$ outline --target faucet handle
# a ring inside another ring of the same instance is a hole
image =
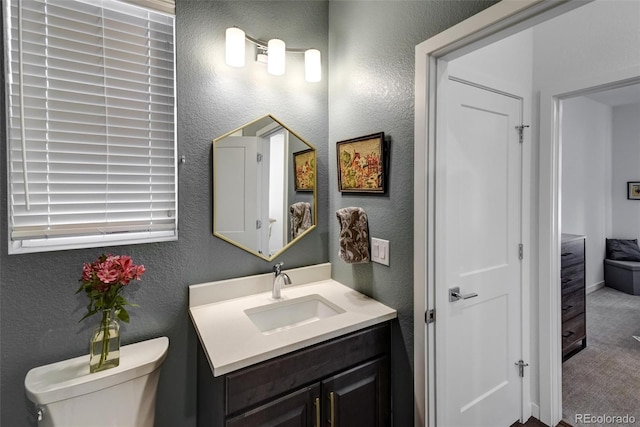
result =
[[[281,271],[282,267],[284,264],[285,263],[281,262],[274,265],[273,270],[274,274],[277,276],[281,274]]]

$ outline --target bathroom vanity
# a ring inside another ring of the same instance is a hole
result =
[[[390,405],[389,388],[389,324],[385,323],[251,366],[225,375],[214,377],[203,350],[199,346],[198,371],[198,426],[256,426],[260,425],[333,426],[389,426]]]
[[[396,311],[341,284],[330,279],[330,263],[286,271],[294,284],[282,289],[283,299],[277,300],[270,298],[273,275],[269,274],[199,285],[190,286],[190,315],[199,337],[198,356],[198,426],[238,426],[279,425],[318,426],[389,425],[390,409],[389,363],[390,355],[390,320],[396,317]]]

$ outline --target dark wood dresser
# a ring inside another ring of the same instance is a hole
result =
[[[586,309],[585,278],[585,236],[567,234],[563,234],[561,244],[561,296],[562,318],[562,350],[563,362],[586,347]]]

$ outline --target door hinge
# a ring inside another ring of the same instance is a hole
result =
[[[522,360],[520,360],[514,364],[517,366],[518,366],[519,372],[519,376],[523,378],[524,378],[524,368],[530,365]]]
[[[520,243],[519,246],[519,259],[522,260],[523,260],[524,256],[524,248],[523,244]]]
[[[520,125],[515,127],[519,134],[519,143],[523,144],[523,134],[524,128],[527,128],[531,126],[527,125]]]
[[[263,154],[261,153],[257,153],[257,161],[258,163],[262,162],[263,158]]]
[[[261,229],[262,227],[262,221],[258,219],[257,221],[256,219],[256,229]]]
[[[430,309],[425,312],[425,323],[430,324],[435,322],[435,309]]]

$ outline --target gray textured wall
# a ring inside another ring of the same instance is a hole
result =
[[[329,251],[333,278],[354,288],[398,310],[399,321],[393,331],[393,354],[392,375],[395,426],[409,426],[413,425],[413,214],[414,82],[414,47],[421,42],[494,3],[489,1],[449,1],[329,1],[329,57],[331,77],[329,87]],[[389,188],[386,196],[341,194],[337,190],[336,142],[381,131],[385,133],[390,149]],[[370,236],[390,240],[390,267],[376,264],[347,265],[337,255],[338,226],[334,211],[346,206],[360,206],[368,213]]]
[[[328,6],[326,2],[209,1],[178,0],[176,27],[178,152],[188,160],[179,168],[179,240],[175,242],[108,248],[109,252],[129,254],[148,269],[138,287],[129,294],[131,300],[142,306],[131,310],[132,322],[123,327],[123,341],[127,343],[164,335],[170,338],[170,348],[159,382],[156,425],[163,427],[195,426],[196,348],[197,339],[188,316],[188,285],[198,283],[270,271],[272,265],[212,236],[211,140],[259,116],[270,113],[292,128],[318,148],[319,168],[319,225],[313,233],[279,258],[289,268],[328,261],[327,220],[327,79],[315,84],[304,83],[301,57],[288,57],[287,75],[282,77],[267,75],[265,66],[252,61],[242,70],[231,69],[224,64],[224,30],[235,24],[257,38],[281,37],[293,47],[317,47],[324,55],[324,76],[327,72]],[[0,236],[0,314],[1,376],[0,425],[10,427],[35,425],[30,403],[24,393],[23,380],[30,368],[87,353],[90,321],[78,322],[84,313],[85,297],[74,295],[83,263],[101,254],[101,248],[23,255],[7,255],[7,223],[3,208]],[[2,152],[2,206],[6,206],[6,153]]]
[[[195,426],[196,338],[187,314],[187,285],[268,271],[271,265],[211,236],[211,140],[261,115],[272,113],[318,148],[319,228],[280,258],[288,268],[328,261],[334,262],[333,277],[399,310],[400,321],[394,331],[393,373],[395,426],[413,425],[412,362],[412,331],[413,87],[414,45],[493,3],[481,1],[280,1],[219,1],[177,0],[177,32],[178,150],[188,160],[179,170],[179,241],[107,249],[114,253],[128,253],[148,271],[137,289],[129,297],[142,306],[132,310],[132,323],[123,328],[125,344],[165,334],[172,341],[159,383],[157,426]],[[36,425],[23,389],[24,376],[30,368],[86,353],[89,322],[78,323],[86,301],[74,294],[82,263],[101,253],[98,249],[7,256],[7,219],[3,213],[0,236],[0,426]],[[317,46],[323,53],[323,82],[314,85],[303,82],[301,59],[289,61],[287,78],[268,76],[261,65],[252,63],[240,71],[224,66],[224,29],[235,24],[257,38],[282,37],[292,47]],[[391,144],[390,189],[386,196],[339,195],[337,188],[334,142],[384,130]],[[391,267],[374,264],[348,266],[338,259],[336,208],[355,205],[365,208],[369,215],[371,235],[391,240]],[[1,149],[2,206],[6,206],[6,153]]]

